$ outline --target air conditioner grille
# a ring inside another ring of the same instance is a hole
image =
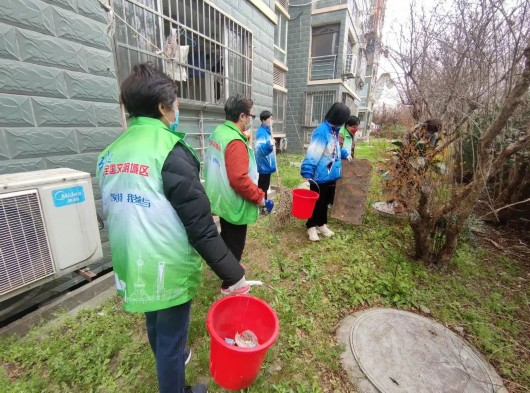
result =
[[[54,266],[45,229],[37,191],[32,190],[22,192],[0,195],[0,295],[2,295],[51,275],[55,272]]]

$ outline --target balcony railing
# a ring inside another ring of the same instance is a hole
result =
[[[330,55],[326,56],[310,57],[310,80],[316,80],[335,79],[336,75],[336,67],[337,55]]]

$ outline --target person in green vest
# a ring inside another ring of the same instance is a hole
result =
[[[349,154],[352,158],[354,156],[355,142],[355,135],[359,128],[360,121],[358,117],[354,116],[350,116],[344,125],[339,132],[339,141],[341,148],[344,148]]]
[[[344,125],[340,128],[339,133],[339,143],[340,147],[348,152],[348,156],[345,158],[349,161],[353,160],[355,145],[355,134],[359,129],[360,120],[355,116],[350,116]],[[336,188],[334,187],[330,190],[328,204],[328,208],[332,209],[333,207],[334,200]]]
[[[145,313],[148,339],[156,360],[159,393],[203,393],[207,391],[206,385],[185,386],[185,366],[192,352],[185,348],[188,332],[191,301],[199,289],[202,267],[202,257],[222,281],[221,292],[225,294],[246,293],[250,288],[245,279],[245,271],[220,237],[213,221],[209,202],[199,177],[200,164],[195,152],[184,140],[184,134],[177,131],[179,116],[176,83],[149,63],[136,65],[129,76],[121,84],[121,101],[130,117],[128,129],[101,153],[97,162],[96,174],[101,190],[104,214],[107,220],[115,280],[119,295],[123,297],[125,311]]]
[[[249,130],[255,115],[252,114],[253,102],[249,97],[238,94],[228,98],[224,106],[226,120],[224,124],[217,126],[210,136],[205,156],[205,167],[204,171],[206,192],[210,200],[212,212],[220,217],[221,235],[228,247],[240,262],[246,242],[247,225],[256,221],[258,216],[258,206],[264,206],[270,213],[274,205],[272,201],[266,199],[265,194],[258,186],[258,172],[254,152],[244,132]]]

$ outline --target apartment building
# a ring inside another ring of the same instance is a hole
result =
[[[338,101],[345,103],[354,115],[359,115],[359,107],[364,91],[369,95],[367,72],[370,56],[368,52],[367,40],[373,8],[371,0],[320,0],[316,1],[292,0],[290,4],[290,14],[288,42],[288,55],[289,71],[287,75],[288,101],[286,123],[286,133],[290,142],[290,151],[301,152],[309,142],[312,131],[323,119],[331,104]],[[373,66],[369,70],[371,75],[376,71]]]

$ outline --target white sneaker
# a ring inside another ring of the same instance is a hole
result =
[[[317,227],[312,227],[307,230],[307,231],[309,238],[312,241],[319,241],[320,239],[318,235]]]
[[[327,226],[327,224],[324,224],[324,225],[316,227],[317,231],[327,237],[330,237],[334,235],[334,232],[330,230]]]

